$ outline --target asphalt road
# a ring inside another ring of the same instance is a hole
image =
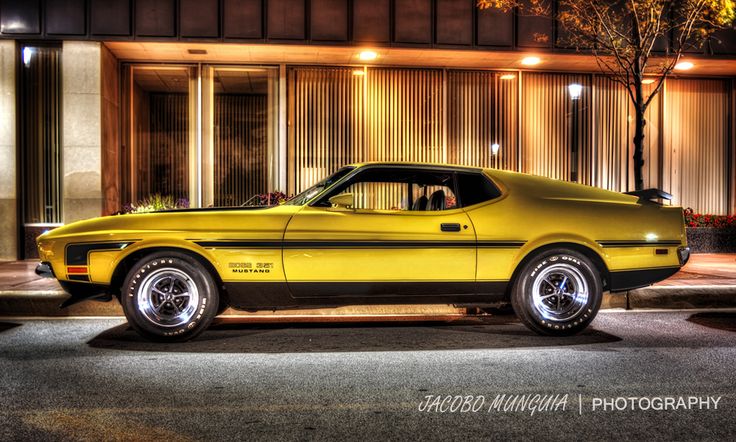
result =
[[[332,439],[350,440],[459,439],[613,440],[642,439],[734,440],[736,433],[736,311],[714,313],[674,312],[604,312],[595,320],[593,329],[579,336],[564,339],[535,337],[511,317],[453,322],[266,325],[223,320],[195,341],[176,345],[151,344],[138,338],[121,319],[0,320],[0,440],[83,439],[130,440],[295,440]],[[452,412],[450,400],[426,405],[426,396],[470,396],[477,410]],[[494,407],[493,400],[500,395],[527,395],[526,406]],[[706,402],[680,407],[693,397]]]

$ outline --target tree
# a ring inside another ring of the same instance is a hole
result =
[[[713,33],[734,23],[736,16],[736,0],[559,0],[554,15],[551,0],[478,0],[478,7],[482,9],[491,8],[525,14],[548,17],[555,20],[566,32],[566,44],[580,51],[589,51],[594,55],[601,71],[625,88],[635,111],[635,126],[633,159],[636,191],[643,189],[643,145],[646,110],[686,51],[693,49],[700,49],[713,38]],[[646,94],[643,86],[645,77],[654,77],[653,88]],[[654,48],[658,42],[668,43],[665,52],[657,53]]]

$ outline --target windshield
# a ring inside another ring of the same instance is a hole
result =
[[[287,205],[304,205],[323,190],[328,187],[329,187],[354,169],[354,167],[343,167],[327,178],[297,195],[285,203]]]

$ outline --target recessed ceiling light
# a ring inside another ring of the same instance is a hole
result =
[[[651,78],[646,78],[642,80],[642,84],[650,84],[654,83],[655,80]]]
[[[526,57],[521,60],[521,64],[527,66],[533,66],[538,64],[542,61],[539,57],[533,56],[528,56],[530,57]]]
[[[514,74],[504,74],[499,77],[502,80],[511,80],[516,78],[516,75]]]
[[[352,71],[352,74],[356,76],[361,76],[365,75],[365,71],[361,69],[356,69]]]
[[[203,55],[207,54],[207,51],[204,49],[188,49],[188,53],[194,55]]]
[[[367,50],[363,51],[358,54],[358,58],[363,61],[368,61],[375,60],[378,56],[379,55],[375,52],[370,50]]]
[[[693,69],[694,65],[692,62],[686,61],[681,61],[675,65],[675,69],[678,70],[688,70]]]

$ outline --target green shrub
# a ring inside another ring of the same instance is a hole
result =
[[[124,213],[144,213],[175,209],[189,208],[189,200],[182,198],[176,199],[171,195],[163,195],[156,193],[134,204],[126,205],[123,210]]]

